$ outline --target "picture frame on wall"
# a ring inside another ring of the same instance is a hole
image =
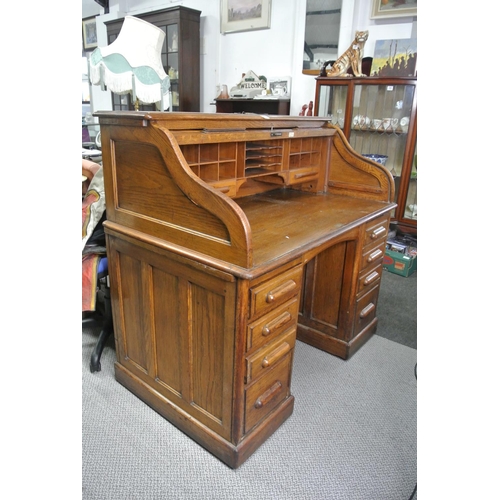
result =
[[[373,0],[372,5],[372,10],[371,19],[390,18],[400,17],[417,16],[417,0]]]
[[[221,0],[221,27],[220,31],[224,34],[265,29],[271,28],[271,0]]]
[[[82,20],[83,44],[84,50],[90,50],[96,48],[98,45],[97,38],[96,17],[93,17]]]
[[[271,77],[268,79],[269,89],[274,97],[290,98],[291,94],[291,76],[282,76],[280,77]]]

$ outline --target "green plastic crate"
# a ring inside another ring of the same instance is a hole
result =
[[[389,250],[385,250],[385,253],[383,261],[383,267],[388,270],[388,271],[402,276],[407,277],[414,273],[417,269],[417,255],[413,256],[405,255],[401,253],[394,251]]]

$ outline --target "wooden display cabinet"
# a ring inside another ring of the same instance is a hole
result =
[[[172,101],[170,111],[187,111],[196,112],[200,110],[200,11],[180,6],[146,13],[135,16],[156,26],[163,30],[166,34],[161,55],[163,66],[166,73],[170,77]],[[112,93],[113,111],[134,110],[134,105],[129,94],[119,95]],[[123,19],[106,22],[108,40],[108,44],[112,43],[118,35],[123,24]],[[140,105],[140,111],[156,110],[154,103]]]
[[[115,366],[116,379],[175,425],[231,467],[238,467],[270,436],[293,411],[292,370],[296,338],[346,359],[374,334],[377,326],[376,308],[382,273],[382,261],[394,193],[393,178],[385,168],[367,160],[351,148],[340,130],[322,118],[200,113],[99,112],[107,209],[106,233],[117,360]]]
[[[397,207],[391,214],[391,219],[404,232],[417,233],[417,78],[378,78],[374,77],[360,78],[339,78],[317,77],[314,115],[328,117],[332,124],[339,126],[343,131],[352,147],[361,154],[375,154],[387,156],[386,168],[394,175]]]

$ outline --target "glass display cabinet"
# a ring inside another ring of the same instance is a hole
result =
[[[165,40],[163,44],[161,56],[165,72],[170,77],[171,87],[171,111],[200,111],[200,15],[200,11],[184,7],[173,7],[135,16],[160,28],[165,32]],[[122,95],[112,94],[113,110],[133,110],[134,106],[130,94]],[[108,40],[109,45],[117,38],[123,24],[124,18],[106,23]],[[141,104],[140,111],[155,111],[155,104]]]
[[[417,82],[416,78],[340,78],[316,77],[315,116],[330,117],[331,123],[340,127],[355,150],[386,166],[394,176],[396,192],[395,200],[398,205],[391,215],[392,221],[396,223],[403,232],[417,233]]]

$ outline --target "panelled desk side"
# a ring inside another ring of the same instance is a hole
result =
[[[354,152],[339,129],[330,127],[326,118],[189,113],[99,112],[108,216],[105,225],[109,262],[117,358],[115,370],[117,380],[229,466],[237,468],[270,436],[293,411],[294,398],[290,391],[294,349],[297,338],[345,359],[373,334],[377,326],[376,309],[384,249],[395,187],[389,171]]]

